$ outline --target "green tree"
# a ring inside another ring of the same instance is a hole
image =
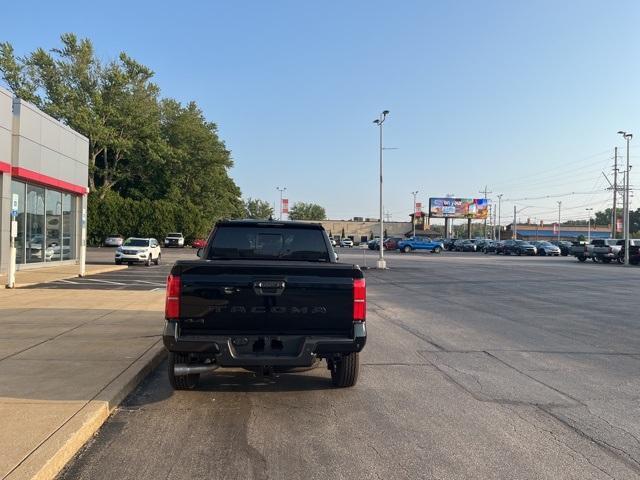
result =
[[[122,52],[116,60],[106,63],[97,58],[91,41],[69,33],[61,36],[61,47],[46,51],[42,47],[23,57],[17,57],[10,43],[0,43],[0,74],[14,94],[30,102],[89,138],[89,210],[90,214],[89,235],[95,242],[105,235],[116,232],[126,235],[151,233],[160,238],[169,231],[180,230],[189,238],[205,235],[217,219],[243,217],[244,209],[240,190],[227,173],[233,165],[231,153],[218,136],[216,124],[208,121],[194,101],[184,105],[174,99],[161,99],[159,87],[152,82],[153,71]]]
[[[290,220],[317,220],[317,221],[326,219],[326,213],[324,208],[319,205],[312,203],[296,202],[290,210],[289,215]]]
[[[244,203],[245,215],[246,218],[255,219],[268,219],[273,217],[274,210],[268,201],[257,199],[248,198]]]

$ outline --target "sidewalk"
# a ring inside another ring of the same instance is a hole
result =
[[[66,463],[98,429],[117,405],[165,355],[160,336],[163,323],[164,296],[162,292],[116,291],[101,291],[99,295],[91,290],[41,289],[0,289],[0,426],[0,480],[52,479]]]
[[[16,288],[64,279],[78,277],[79,265],[60,265],[48,267],[23,270],[16,272]],[[128,266],[104,265],[100,265],[86,264],[85,270],[87,275],[91,275],[119,270],[126,269]],[[0,288],[5,288],[7,283],[7,275],[2,274],[0,277]]]

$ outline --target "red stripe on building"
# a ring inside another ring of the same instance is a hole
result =
[[[9,163],[1,162],[0,160],[0,173],[10,173],[11,171],[11,166]]]
[[[74,184],[32,171],[31,170],[19,167],[12,167],[12,176],[24,180],[45,186],[81,195],[88,193],[88,188]]]

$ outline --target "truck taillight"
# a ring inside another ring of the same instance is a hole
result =
[[[355,321],[364,322],[366,319],[366,283],[364,278],[360,279],[354,279],[353,286],[353,320]]]
[[[180,315],[181,277],[170,274],[167,279],[165,309],[165,319],[178,319]]]

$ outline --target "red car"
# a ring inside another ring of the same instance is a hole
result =
[[[397,247],[397,243],[403,238],[399,237],[390,237],[385,240],[384,243],[385,250],[395,250],[399,247]]]
[[[204,248],[206,245],[206,240],[202,239],[195,239],[192,243],[192,248],[198,248],[196,249]]]

